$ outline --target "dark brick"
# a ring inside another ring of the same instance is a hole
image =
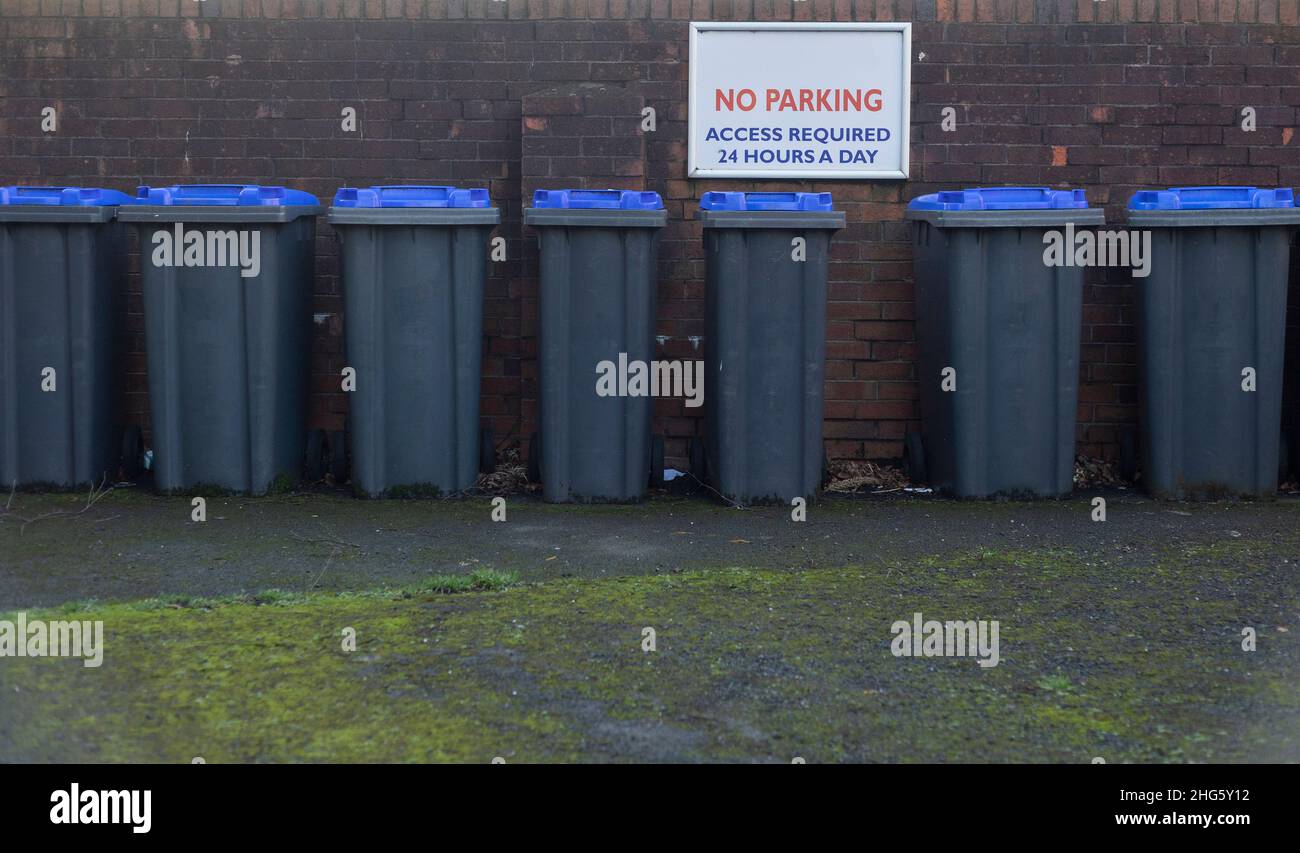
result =
[[[685,179],[686,21],[711,9],[685,0],[613,0],[593,6],[519,0],[510,3],[286,2],[246,5],[241,17],[155,18],[139,2],[91,1],[70,18],[61,2],[46,17],[1,0],[0,54],[0,180],[100,181],[117,174],[124,188],[139,180],[273,180],[327,195],[344,182],[441,181],[489,186],[503,211],[511,262],[493,265],[487,285],[482,413],[501,435],[527,436],[536,417],[535,247],[518,223],[526,200],[539,181],[651,188],[663,193],[672,218],[661,248],[660,330],[670,337],[661,351],[689,357],[688,335],[702,334],[702,247],[693,212],[706,185]],[[1243,3],[1219,5],[1195,27],[1182,25],[1183,16],[1203,17],[1201,4],[1116,3],[1087,8],[1056,0],[856,4],[858,19],[914,16],[914,64],[913,182],[743,182],[744,189],[823,189],[833,191],[850,220],[831,248],[826,431],[832,454],[897,456],[903,432],[916,427],[915,336],[909,225],[901,219],[902,205],[917,193],[977,182],[1076,184],[1116,216],[1134,188],[1169,183],[1300,184],[1293,134],[1300,102],[1300,26],[1294,1],[1259,4],[1257,25],[1222,21],[1227,6],[1244,22]],[[1079,434],[1081,451],[1115,457],[1119,432],[1136,418],[1132,285],[1124,277],[1090,271],[1087,286]],[[340,321],[316,326],[312,361],[319,385],[312,407],[315,425],[342,426],[348,400],[332,390],[342,354]],[[855,5],[847,2],[769,3],[711,4],[717,19],[850,19]],[[128,306],[127,412],[144,421],[146,380],[138,294]],[[335,238],[322,226],[314,310],[337,318],[341,310]],[[678,442],[697,431],[697,414],[667,401],[657,407],[657,429]],[[35,118],[50,101],[61,107],[61,135],[40,135]],[[338,110],[356,105],[362,132],[343,134]],[[640,111],[647,103],[658,111],[658,131],[640,134]],[[957,132],[939,131],[939,109],[959,106]],[[1240,106],[1258,109],[1259,131],[1240,131]],[[1293,421],[1300,382],[1292,382],[1286,405]]]

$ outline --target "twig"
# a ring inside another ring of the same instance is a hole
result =
[[[311,592],[328,569],[338,552],[338,547],[335,545],[320,572],[309,586],[307,592]]]
[[[749,507],[735,501],[729,499],[712,487],[694,475],[695,473],[689,472],[682,472],[683,476],[688,476],[701,486],[711,492],[723,501],[734,508],[745,510],[749,509]]]
[[[345,546],[360,549],[362,546],[356,543],[328,537],[318,538],[310,538],[301,536],[296,533],[291,533],[291,538],[304,543],[319,544],[329,544]]]
[[[105,473],[97,490],[93,485],[87,499],[87,503],[82,512],[89,509],[106,495],[113,490],[114,486],[107,486],[107,476]]]
[[[16,488],[16,480],[11,492],[4,511],[0,513],[0,518],[11,517],[20,522],[20,535],[24,534],[27,526],[39,521],[57,517],[74,517],[82,515],[94,507],[101,499],[112,491],[114,487],[106,486],[107,478],[105,474],[98,486],[92,485],[85,504],[81,509],[75,512],[68,512],[64,510],[56,510],[31,517],[22,516],[10,510]]]

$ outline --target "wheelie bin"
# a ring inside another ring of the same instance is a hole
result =
[[[71,487],[115,481],[119,467],[120,333],[122,318],[124,233],[116,221],[118,206],[131,203],[130,195],[96,188],[0,186],[0,485],[5,493],[16,487]]]
[[[1291,245],[1300,217],[1291,190],[1248,187],[1195,187],[1139,191],[1129,200],[1128,225],[1151,233],[1149,276],[1134,278],[1138,302],[1138,339],[1141,453],[1141,484],[1151,495],[1174,499],[1210,499],[1224,497],[1272,498],[1277,490],[1288,272]]]
[[[544,499],[551,502],[625,502],[641,498],[650,483],[663,480],[663,441],[651,433],[653,399],[648,396],[601,393],[598,386],[602,363],[652,362],[654,354],[658,241],[667,216],[657,193],[623,190],[536,190],[532,207],[525,210],[525,223],[537,230],[540,254],[539,381],[540,435],[533,438],[531,452],[542,481]]]
[[[486,189],[460,189],[443,186],[377,186],[339,189],[327,218],[338,233],[342,263],[347,362],[356,372],[356,386],[350,397],[352,481],[355,492],[368,496],[446,494],[473,488],[479,468],[492,469],[493,446],[490,432],[479,429],[479,410],[484,293],[489,236],[501,218]]]
[[[906,435],[905,454],[910,478],[962,499],[994,496],[1051,497],[1068,495],[1073,487],[1082,314],[1083,268],[1073,263],[1076,235],[1104,222],[1103,210],[1090,208],[1083,190],[1033,187],[999,187],[947,191],[919,196],[910,203],[906,215],[913,225],[921,433]]]
[[[255,494],[288,489],[300,481],[309,444],[306,427],[316,216],[322,211],[317,198],[307,193],[276,186],[240,185],[140,186],[136,201],[118,217],[137,226],[139,235],[155,485],[161,491],[207,488]]]
[[[845,213],[834,210],[830,193],[705,192],[700,203],[706,262],[705,389],[705,441],[692,447],[694,476],[710,483],[726,501],[743,504],[813,497],[825,477],[825,454],[822,441],[829,248],[833,233],[845,226]]]

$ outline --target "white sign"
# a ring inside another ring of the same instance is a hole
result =
[[[911,23],[802,23],[692,22],[690,31],[689,176],[705,178],[906,179],[908,175]]]

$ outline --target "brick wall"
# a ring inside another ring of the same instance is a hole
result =
[[[522,198],[544,175],[565,182],[598,175],[663,193],[670,213],[661,259],[659,325],[666,357],[688,357],[703,328],[702,251],[693,211],[701,192],[717,188],[829,190],[849,217],[832,251],[825,435],[834,458],[894,458],[917,415],[911,262],[903,206],[915,194],[963,185],[1021,183],[1080,186],[1115,219],[1135,187],[1178,184],[1300,185],[1300,158],[1293,135],[1300,103],[1300,0],[507,0],[0,0],[0,183],[77,183],[130,189],[142,182],[279,182],[329,197],[339,185],[417,182],[488,186],[501,208],[510,261],[494,265],[487,290],[483,412],[501,439],[529,436],[535,414],[535,248],[520,226]],[[690,181],[685,178],[687,20],[914,20],[912,181],[808,182]],[[1124,273],[1088,274],[1079,427],[1080,452],[1114,457],[1119,433],[1137,417],[1131,287]],[[322,222],[319,244],[312,425],[339,428],[348,402],[335,388],[343,362],[341,305],[334,238]],[[138,282],[134,280],[124,322],[129,330],[127,406],[133,420],[148,422]],[[671,435],[668,455],[680,458],[697,423],[678,404],[660,401],[658,429]],[[657,130],[641,139],[627,138],[642,103],[657,110]],[[58,109],[59,131],[41,133],[40,113],[47,105]],[[359,133],[343,132],[339,112],[350,105],[360,115]],[[945,106],[957,108],[958,130],[943,133],[938,122]],[[1243,106],[1257,109],[1258,132],[1238,129]],[[602,120],[583,119],[594,103]]]

